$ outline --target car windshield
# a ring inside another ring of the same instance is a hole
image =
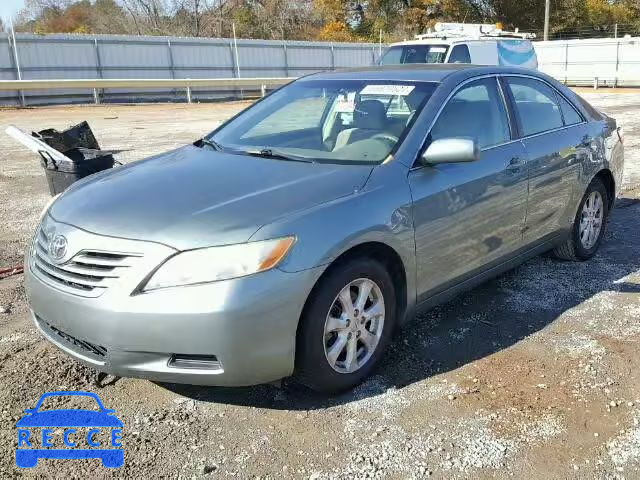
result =
[[[380,60],[380,65],[408,64],[417,63],[421,64],[428,63],[444,63],[448,49],[447,45],[420,44],[418,45],[401,45],[388,48]]]
[[[202,145],[232,153],[249,154],[271,158],[275,160],[310,161],[333,163],[378,163],[386,159],[397,147],[438,84],[427,82],[412,82],[349,80],[303,80],[288,85],[274,92],[221,127],[203,140]]]

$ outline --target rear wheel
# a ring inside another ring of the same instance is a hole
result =
[[[395,322],[396,300],[392,280],[384,266],[372,259],[360,258],[341,265],[328,273],[315,288],[302,316],[297,340],[297,380],[315,390],[325,392],[335,392],[351,388],[364,380],[378,364],[388,344]]]
[[[595,178],[589,186],[582,200],[575,219],[570,236],[565,243],[555,249],[554,253],[558,258],[575,261],[587,260],[594,256],[597,251],[604,236],[608,219],[608,210],[609,200],[606,187],[599,178]]]

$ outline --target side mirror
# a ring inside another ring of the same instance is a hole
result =
[[[475,161],[479,159],[479,150],[476,140],[469,138],[444,138],[433,141],[421,157],[421,163],[424,165],[434,165],[444,163],[458,163]]]

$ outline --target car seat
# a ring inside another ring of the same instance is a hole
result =
[[[387,124],[386,110],[383,103],[377,100],[365,100],[360,103],[355,110],[353,116],[353,128],[343,130],[337,135],[334,151],[347,145],[359,141],[368,139],[378,134],[383,133]]]

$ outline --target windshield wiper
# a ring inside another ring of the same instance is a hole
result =
[[[221,145],[211,139],[203,138],[198,140],[195,143],[196,146],[200,147],[204,146],[208,146],[217,151],[222,151],[225,149]]]
[[[308,158],[289,154],[286,154],[266,148],[259,150],[249,150],[244,153],[253,156],[290,161],[294,161],[308,163],[313,163],[313,160]]]

